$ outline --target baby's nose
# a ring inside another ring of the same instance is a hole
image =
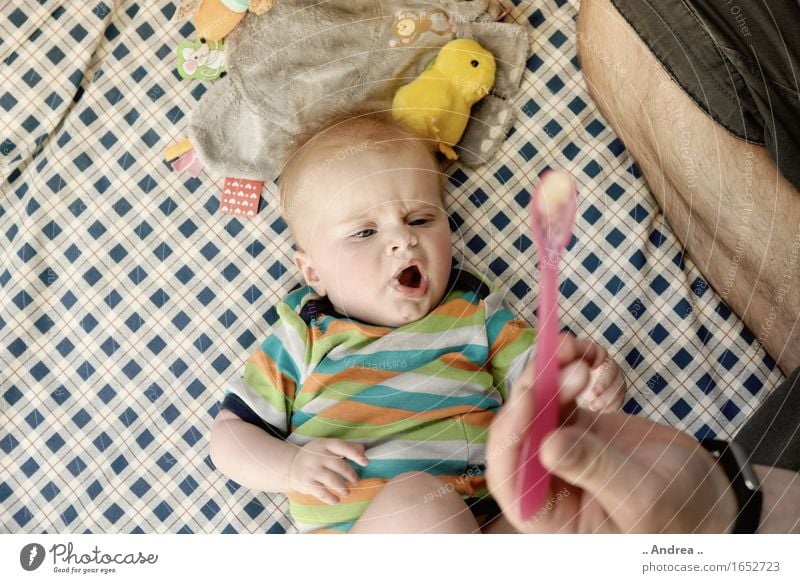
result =
[[[417,244],[417,238],[411,231],[406,231],[397,234],[390,242],[387,251],[389,255],[395,254],[404,251]]]

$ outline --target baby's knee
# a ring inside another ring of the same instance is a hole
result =
[[[399,533],[451,533],[478,532],[479,528],[468,508],[451,484],[425,472],[413,471],[398,475],[387,482],[376,497],[369,505],[351,532],[360,533],[394,532]]]
[[[448,485],[437,477],[422,471],[411,471],[398,475],[393,478],[384,486],[383,491],[386,496],[390,495],[397,501],[401,498],[410,506],[427,502],[436,497],[440,497],[448,493]]]

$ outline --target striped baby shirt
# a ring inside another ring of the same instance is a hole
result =
[[[369,462],[366,468],[350,462],[360,479],[340,504],[328,505],[309,495],[289,491],[290,512],[300,532],[347,532],[388,479],[412,470],[432,473],[465,499],[489,497],[484,474],[488,426],[533,352],[535,332],[505,305],[503,295],[472,274],[453,268],[447,294],[438,307],[422,319],[396,328],[371,325],[337,314],[326,298],[318,297],[309,286],[298,289],[277,306],[278,317],[269,336],[246,362],[243,377],[227,385],[223,408],[289,442],[302,446],[315,438],[335,438],[363,444]]]

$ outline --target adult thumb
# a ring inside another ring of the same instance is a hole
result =
[[[568,426],[557,429],[546,437],[540,450],[540,458],[543,465],[553,474],[595,497],[607,511],[613,512],[630,495],[631,489],[637,485],[643,476],[641,469],[625,455],[583,428],[575,426]]]

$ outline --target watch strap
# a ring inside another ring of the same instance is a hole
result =
[[[710,452],[720,465],[728,478],[738,503],[738,511],[732,532],[738,534],[751,534],[756,532],[760,523],[763,500],[757,477],[743,448],[736,443],[713,439],[704,439],[699,442],[704,448]]]

